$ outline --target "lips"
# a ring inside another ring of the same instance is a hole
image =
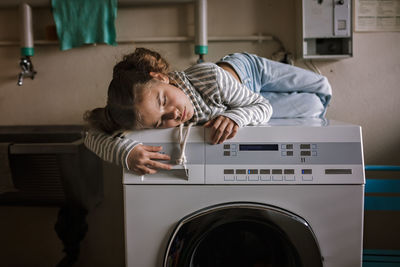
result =
[[[181,121],[183,122],[185,118],[186,112],[186,107],[185,107],[181,116]]]

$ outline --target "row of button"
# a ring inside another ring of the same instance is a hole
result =
[[[300,156],[317,156],[317,151],[301,151],[300,154]],[[226,156],[237,156],[237,152],[235,151],[224,151],[223,155]],[[281,155],[284,156],[293,156],[293,151],[281,151]]]
[[[224,181],[273,181],[296,181],[296,177],[293,175],[285,176],[280,175],[276,176],[271,175],[273,176],[268,175],[268,176],[263,175],[255,176],[241,176],[228,175],[224,176]],[[306,181],[313,181],[313,176],[302,176],[301,180]]]
[[[317,145],[315,144],[300,144],[300,149],[317,149]],[[294,147],[293,144],[282,144],[281,147],[282,150],[288,149],[289,150],[293,150]]]
[[[317,156],[317,151],[300,151],[300,156],[304,157],[305,156]],[[293,151],[281,151],[281,155],[284,156],[293,156]]]
[[[294,175],[296,170],[292,169],[242,169],[224,169],[224,174],[227,175],[231,175],[236,174],[245,175],[247,174],[251,175],[255,175],[262,174],[260,175],[266,174],[279,175],[285,174],[286,175]],[[312,169],[302,169],[300,174],[307,175],[311,175],[312,173]]]

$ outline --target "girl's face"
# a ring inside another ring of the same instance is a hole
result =
[[[158,76],[154,77],[153,75],[155,81],[151,82],[143,96],[141,102],[137,106],[137,110],[141,116],[141,123],[143,128],[166,128],[175,127],[191,119],[194,114],[194,109],[192,104],[187,95],[180,89],[170,84],[168,77],[164,75]]]

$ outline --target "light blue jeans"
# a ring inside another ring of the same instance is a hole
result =
[[[251,90],[260,94],[267,99],[268,99],[273,108],[273,113],[272,118],[292,118],[319,117],[323,118],[325,116],[327,107],[330,101],[332,93],[331,87],[326,77],[322,76],[310,71],[297,67],[277,62],[251,54],[245,53],[235,53],[224,57],[219,61],[230,64],[238,75],[242,83]]]

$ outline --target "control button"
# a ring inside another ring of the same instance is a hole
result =
[[[299,155],[304,156],[311,156],[311,151],[301,151],[301,154]]]
[[[293,144],[287,144],[286,147],[286,149],[293,149]]]
[[[226,149],[230,149],[230,144],[224,144],[223,148]]]
[[[260,169],[260,174],[270,174],[270,169]]]
[[[229,175],[225,175],[227,176],[224,176],[224,181],[235,181],[235,177],[232,175],[233,176]]]
[[[277,175],[279,176],[272,176],[272,180],[275,181],[282,181],[283,179],[282,175]]]
[[[257,174],[258,174],[258,169],[249,169],[248,172],[248,174],[254,174],[252,175]]]
[[[286,154],[288,156],[293,156],[293,151],[287,151]]]
[[[352,169],[325,169],[325,174],[341,174],[339,175],[346,174],[352,174]]]
[[[312,151],[312,156],[317,156],[317,151]]]
[[[312,144],[312,149],[317,149],[317,144]]]
[[[271,179],[272,178],[268,175],[261,175],[260,178],[260,180],[265,181],[270,181]]]
[[[284,176],[284,180],[287,181],[295,181],[295,176],[294,175],[290,175],[288,176]]]
[[[234,174],[234,169],[224,169],[224,174]]]
[[[280,169],[273,169],[272,172],[273,176],[275,174],[282,174],[282,170]]]
[[[284,172],[284,174],[293,175],[294,175],[295,172],[294,169],[285,169]]]
[[[312,173],[312,169],[302,169],[302,174],[307,175],[311,175]]]
[[[310,144],[300,144],[300,149],[311,149],[311,148]]]
[[[239,175],[236,177],[236,181],[247,181],[247,177],[243,175]]]
[[[283,144],[281,145],[281,149],[284,149],[282,150],[286,149],[286,145],[284,144]]]
[[[246,169],[236,169],[236,174],[241,174],[246,175]]]
[[[313,179],[313,177],[311,176],[303,176],[302,179],[304,181],[312,181]]]
[[[230,156],[230,151],[224,151],[224,156]]]
[[[231,144],[231,149],[236,150],[237,149],[237,145],[235,144]]]
[[[281,156],[286,156],[286,153],[288,152],[284,151],[281,151]]]
[[[235,151],[231,151],[231,156],[237,156],[237,152]]]
[[[257,176],[249,176],[248,180],[251,181],[258,181],[259,179],[259,177]]]

